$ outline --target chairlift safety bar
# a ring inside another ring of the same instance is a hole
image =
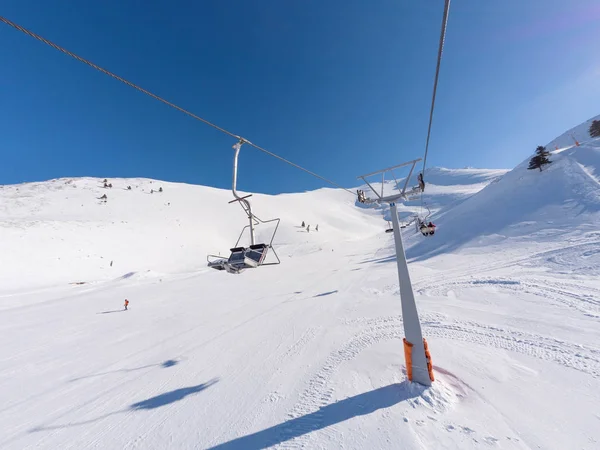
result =
[[[229,204],[237,202],[241,202],[240,201],[248,198],[252,196],[254,194],[248,194],[248,195],[238,198],[235,199],[228,202]]]

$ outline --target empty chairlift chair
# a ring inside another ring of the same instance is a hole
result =
[[[258,244],[256,245],[252,245],[248,248],[238,247],[231,249],[231,255],[227,263],[230,268],[238,272],[245,269],[257,267],[263,263],[267,254],[269,246],[265,244]]]
[[[228,259],[214,255],[208,255],[207,259],[208,263],[208,267],[218,270],[224,270],[230,273],[239,273],[246,269],[255,268],[264,265],[273,265],[280,264],[280,260],[272,245],[276,233],[280,222],[279,218],[263,221],[252,213],[250,202],[247,200],[252,194],[242,197],[236,192],[237,170],[237,163],[240,149],[242,144],[247,141],[241,139],[234,147],[235,150],[232,191],[235,198],[229,203],[238,202],[248,217],[249,223],[242,230],[234,247],[230,249],[231,253]],[[254,227],[260,224],[265,224],[267,223],[275,223],[275,227],[269,243],[265,243],[255,244],[255,238]],[[239,243],[247,228],[249,229],[250,239],[250,245],[247,247],[239,246]],[[277,262],[266,262],[266,258],[270,248]]]

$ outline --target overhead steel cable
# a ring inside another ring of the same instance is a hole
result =
[[[430,140],[433,117],[435,107],[435,103],[438,83],[442,56],[445,39],[450,4],[450,0],[445,0],[445,3],[440,36],[435,77],[430,111],[428,128],[425,151],[423,161],[423,167],[422,171],[423,177],[425,171],[429,144]]]
[[[223,133],[242,141],[248,145],[281,161],[307,173],[327,183],[344,190],[356,197],[355,193],[326,178],[300,166],[243,138],[191,112],[117,75],[81,57],[58,45],[33,32],[15,23],[4,17],[0,16],[0,21],[24,33],[77,60],[129,86],[171,107],[185,114],[210,126]]]

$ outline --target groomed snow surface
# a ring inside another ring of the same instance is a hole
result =
[[[0,449],[258,449],[262,448],[429,449],[445,448],[562,449],[600,449],[600,143],[592,142],[557,152],[544,172],[526,170],[527,161],[510,171],[432,169],[424,198],[439,229],[434,237],[424,238],[410,225],[403,232],[423,331],[432,353],[437,381],[427,389],[406,381],[402,344],[403,330],[392,234],[385,233],[387,209],[358,205],[347,192],[331,189],[295,194],[251,197],[255,213],[263,219],[282,217],[275,245],[283,263],[234,275],[206,268],[206,253],[227,255],[247,219],[228,191],[141,179],[112,179],[113,189],[104,189],[99,179],[67,179],[0,187]],[[403,207],[403,216],[420,209],[419,201]],[[271,229],[261,225],[257,240],[266,240]],[[312,226],[310,233],[299,225],[304,221]],[[129,311],[122,310],[125,298],[130,300]]]

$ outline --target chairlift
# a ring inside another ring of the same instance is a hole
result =
[[[416,219],[416,216],[413,216],[409,221],[402,224],[400,226],[401,229],[404,229],[411,225]]]
[[[436,225],[431,222],[426,222],[419,219],[416,225],[418,230],[422,235],[427,237],[432,236],[434,235],[436,227]]]
[[[400,225],[400,229],[404,229],[410,226],[416,219],[416,217],[412,217],[408,222],[404,222],[399,224]],[[393,232],[393,228],[391,222],[389,221],[387,221],[388,225],[386,230],[385,231],[386,233],[390,233]]]
[[[425,203],[424,206],[428,211],[427,215],[423,218],[419,217],[419,215],[416,215],[415,218],[416,219],[415,224],[416,231],[420,232],[424,236],[431,236],[435,234],[436,227],[437,226],[430,221],[428,223],[428,219],[432,213],[429,207]]]
[[[431,222],[426,220],[432,215],[431,211],[425,203],[424,207],[428,209],[428,214],[422,219],[417,216],[416,225],[416,229],[424,236],[428,237],[434,235],[436,230],[436,225]]]
[[[273,219],[264,221],[253,214],[250,203],[247,199],[253,195],[251,194],[241,197],[237,192],[236,188],[237,180],[237,166],[239,154],[242,145],[247,141],[241,138],[233,147],[235,149],[233,173],[232,190],[235,199],[228,203],[239,203],[246,214],[248,218],[249,222],[242,230],[233,248],[230,249],[230,254],[229,258],[223,258],[222,256],[212,255],[207,256],[208,267],[221,271],[224,270],[229,273],[238,274],[244,270],[261,266],[276,265],[281,262],[272,244],[280,222],[280,218]],[[275,228],[271,237],[269,243],[255,243],[255,236],[254,227],[260,224],[272,223],[276,222]],[[250,245],[247,247],[239,246],[240,241],[245,232],[249,227]],[[275,257],[276,262],[266,262],[266,258],[270,249]]]

